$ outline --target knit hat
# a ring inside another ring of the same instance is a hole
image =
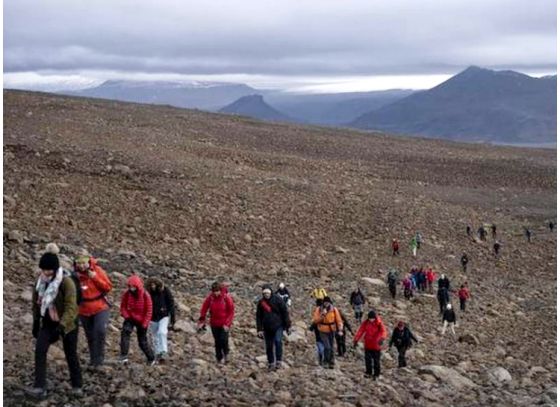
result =
[[[60,266],[58,257],[57,255],[53,253],[48,252],[44,254],[43,254],[39,262],[39,268],[43,270],[51,270],[55,271],[59,269]]]
[[[376,317],[376,312],[374,310],[370,310],[368,313],[368,319],[375,319]]]
[[[270,285],[266,284],[265,285],[264,284],[262,288],[262,292],[264,295],[266,290],[267,291],[271,294],[272,294],[272,289]]]
[[[447,309],[450,310],[452,309],[452,306],[449,302],[446,306]]]

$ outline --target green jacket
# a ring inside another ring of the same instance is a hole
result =
[[[54,302],[57,311],[60,318],[60,324],[62,327],[65,334],[71,332],[78,327],[77,321],[78,317],[78,310],[76,286],[70,277],[65,276],[60,285],[59,290]],[[40,307],[37,303],[38,297],[38,293],[34,289],[32,303],[33,321],[34,327],[39,328],[41,322]]]
[[[410,247],[413,248],[418,247],[418,243],[415,237],[411,239],[410,243]]]

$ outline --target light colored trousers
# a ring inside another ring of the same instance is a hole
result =
[[[455,336],[455,329],[456,323],[450,323],[447,321],[445,321],[443,322],[442,335],[445,335],[446,330],[449,325],[451,330],[451,331],[454,336]]]
[[[163,353],[167,353],[168,349],[167,338],[169,321],[169,317],[165,317],[160,320],[156,322],[152,321],[150,324],[150,330],[153,336],[154,347],[156,355]]]
[[[417,247],[413,247],[412,250],[414,258],[415,256],[416,258],[417,251]]]

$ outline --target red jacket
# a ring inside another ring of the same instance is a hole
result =
[[[394,241],[393,240],[392,245],[393,250],[397,250],[399,249],[399,245],[398,241]]]
[[[91,271],[95,272],[95,276],[90,278],[87,271],[83,272],[76,271],[81,287],[82,301],[79,306],[79,315],[88,317],[110,308],[105,298],[105,295],[112,290],[112,283],[103,269],[97,265],[96,260],[91,256],[89,262],[89,267]]]
[[[120,311],[123,318],[132,320],[137,323],[139,323],[142,327],[147,328],[151,320],[152,314],[152,301],[150,296],[146,290],[144,289],[142,280],[138,276],[134,275],[128,279],[127,284],[137,288],[136,296],[126,290],[122,297]]]
[[[205,300],[201,308],[199,322],[201,323],[205,323],[207,313],[210,311],[210,326],[219,328],[224,326],[229,328],[232,324],[234,316],[234,304],[231,296],[227,293],[227,289],[222,288],[220,295],[216,296],[212,293],[209,294]]]
[[[432,271],[432,269],[429,269],[426,274],[428,283],[429,282],[434,282],[436,278],[435,272]]]
[[[465,300],[469,298],[470,298],[470,294],[468,290],[468,288],[464,287],[465,288],[461,288],[458,292],[458,297],[461,299]]]
[[[379,342],[387,338],[387,332],[385,327],[380,317],[377,317],[373,322],[366,320],[362,323],[360,327],[356,333],[354,337],[354,343],[359,342],[363,335],[364,338],[364,348],[367,350],[374,350],[378,351],[381,350],[381,346]]]

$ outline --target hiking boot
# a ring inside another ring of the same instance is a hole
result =
[[[274,363],[269,363],[268,366],[268,371],[271,372],[276,370],[276,364]]]
[[[82,397],[84,394],[82,388],[78,387],[73,387],[70,392],[70,394],[74,397]]]
[[[229,364],[229,359],[228,355],[224,355],[223,360],[223,364],[225,365]]]
[[[154,360],[148,360],[147,363],[148,366],[155,366],[157,364],[157,360],[153,359]]]
[[[120,356],[119,359],[119,364],[128,364],[129,361],[127,356]]]
[[[328,366],[329,369],[333,369],[335,368],[335,364],[333,363],[329,363]]]
[[[25,389],[24,387],[24,392],[28,395],[34,398],[39,399],[45,398],[47,396],[47,392],[45,388],[35,387],[26,387]]]
[[[365,378],[370,379],[372,378],[372,374],[366,373],[362,376]]]
[[[285,366],[282,361],[277,361],[276,364],[276,369],[279,370],[283,369]]]

